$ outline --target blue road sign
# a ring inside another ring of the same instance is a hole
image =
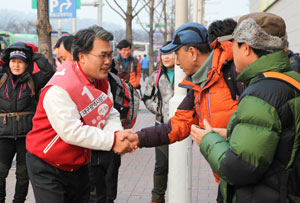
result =
[[[52,18],[75,18],[76,16],[76,4],[77,0],[49,0],[49,17]]]

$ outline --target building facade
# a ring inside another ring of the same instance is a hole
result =
[[[287,28],[288,38],[290,49],[294,52],[300,52],[300,0],[250,0],[250,12],[268,12],[273,13],[280,16],[285,20]]]

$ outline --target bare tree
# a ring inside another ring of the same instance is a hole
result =
[[[136,2],[133,7],[132,4],[132,0],[127,0],[127,10],[125,11],[119,3],[115,0],[113,0],[114,4],[116,5],[115,7],[111,4],[109,0],[105,0],[109,7],[119,15],[120,15],[123,20],[125,21],[126,25],[126,39],[130,42],[132,43],[132,20],[145,8],[143,7],[147,6],[149,2],[150,4],[150,0],[145,3],[133,14],[133,13],[137,8],[137,6],[140,1],[138,0],[136,0]],[[118,11],[116,8],[116,7],[119,9]]]
[[[38,0],[37,3],[37,18],[36,27],[39,40],[39,52],[45,56],[53,66],[52,52],[51,45],[51,26],[49,20],[48,0]]]

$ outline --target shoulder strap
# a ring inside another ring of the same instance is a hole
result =
[[[285,81],[285,82],[290,84],[296,88],[300,91],[300,82],[297,81],[297,80],[290,76],[283,73],[277,72],[264,72],[263,75],[267,78],[272,78],[279,79],[283,81]]]
[[[7,79],[8,78],[8,74],[6,73],[4,73],[0,80],[0,87],[2,87],[2,86]]]
[[[158,81],[161,73],[161,69],[160,68],[157,72],[156,78],[155,81],[155,86],[158,86]]]
[[[32,77],[29,77],[27,83],[31,91],[31,96],[35,96],[35,87],[34,82]]]
[[[224,79],[226,84],[229,89],[233,100],[237,100],[240,95],[239,89],[238,89],[236,80],[235,79],[236,76],[232,73],[231,68],[232,70],[232,62],[228,62],[230,63],[224,64],[224,67],[222,69]],[[235,68],[234,66],[233,68]]]

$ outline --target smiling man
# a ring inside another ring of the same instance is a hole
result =
[[[124,132],[120,120],[119,114],[113,107],[112,96],[107,78],[111,63],[112,57],[112,51],[109,41],[113,39],[113,35],[109,32],[98,26],[94,26],[87,29],[81,30],[76,34],[72,46],[74,62],[68,61],[63,64],[57,71],[42,91],[36,113],[33,119],[33,128],[28,134],[26,140],[28,173],[32,184],[36,202],[88,202],[90,192],[88,170],[87,165],[90,160],[91,154],[91,149],[102,150],[108,151],[112,149],[117,153],[131,152],[134,147],[129,141],[120,141],[120,137]]]

